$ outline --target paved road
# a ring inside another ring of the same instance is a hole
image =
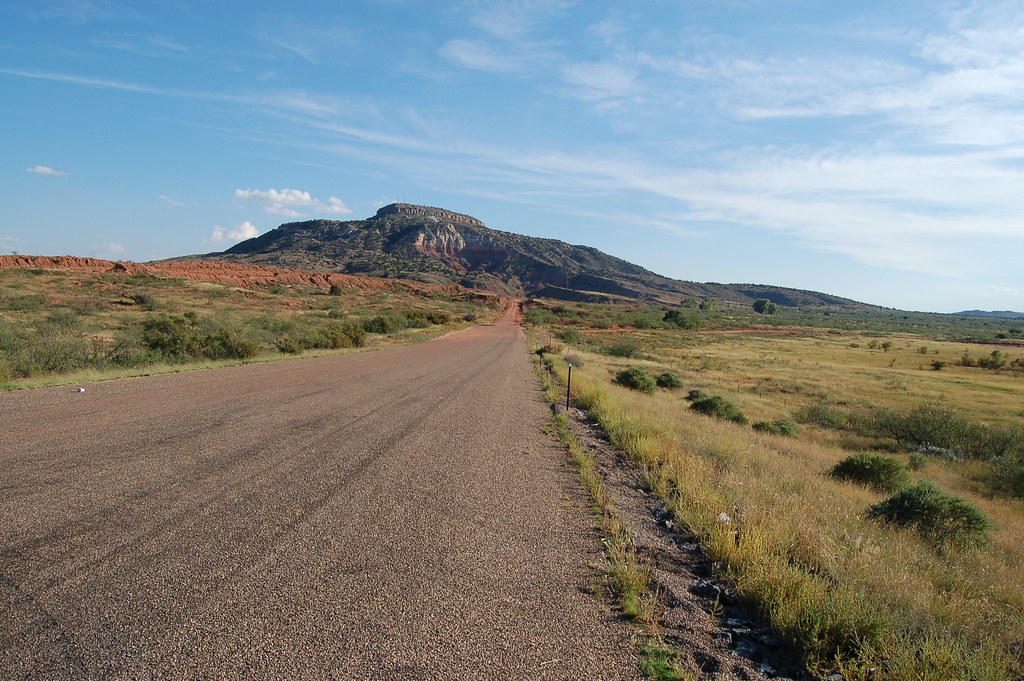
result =
[[[421,345],[387,351],[98,383],[79,394],[66,387],[0,393],[0,679],[637,679],[629,629],[583,589],[594,582],[592,567],[601,560],[560,449],[539,431],[547,419],[518,328],[506,320]]]

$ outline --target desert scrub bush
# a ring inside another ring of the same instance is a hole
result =
[[[580,344],[582,341],[582,336],[578,330],[574,327],[568,327],[558,335],[563,342],[570,344]]]
[[[302,339],[297,333],[289,333],[281,336],[273,343],[279,352],[287,354],[300,354],[305,350]]]
[[[793,418],[799,423],[815,425],[822,428],[837,429],[842,429],[849,423],[849,417],[838,410],[826,404],[816,404],[800,409],[793,413]]]
[[[761,421],[753,423],[752,428],[759,431],[787,437],[795,437],[797,433],[797,424],[792,420],[783,418],[770,421]]]
[[[656,391],[657,383],[654,377],[646,370],[640,367],[633,367],[620,371],[615,377],[614,382],[620,385],[648,394],[652,394]]]
[[[603,352],[608,355],[617,357],[632,358],[637,356],[640,352],[641,348],[639,344],[631,340],[624,340],[605,347]]]
[[[669,372],[663,372],[656,377],[656,382],[658,387],[674,390],[679,389],[683,387],[683,382],[675,373]]]
[[[342,323],[330,322],[305,329],[301,336],[303,346],[308,349],[338,349],[363,346],[365,342],[366,331],[359,325],[352,321]]]
[[[14,374],[5,360],[0,357],[0,385],[9,383],[14,379]]]
[[[1017,497],[1024,497],[1024,451],[1017,451],[999,458],[993,464],[991,485],[998,491]],[[2,367],[0,367],[0,378],[2,378]]]
[[[419,309],[411,309],[404,312],[405,322],[406,327],[411,328],[428,328],[431,324],[429,311]]]
[[[699,389],[692,389],[686,394],[686,399],[691,402],[699,401],[710,396],[703,391]]]
[[[385,334],[393,333],[405,328],[407,324],[406,318],[395,315],[379,315],[368,319],[364,320],[362,325],[364,330],[368,333]]]
[[[562,350],[561,346],[557,344],[550,343],[542,346],[535,351],[535,354],[540,355],[556,355],[560,354]]]
[[[194,313],[187,313],[183,315],[160,315],[141,320],[140,341],[142,345],[155,353],[174,359],[192,357],[201,354],[203,343],[197,328],[198,316]]]
[[[906,488],[883,501],[870,507],[868,514],[869,518],[898,526],[914,528],[929,542],[940,548],[950,545],[965,547],[979,547],[988,544],[990,524],[988,519],[977,507],[961,498],[945,492],[929,481],[920,481],[915,485]]]
[[[882,492],[894,492],[903,488],[910,484],[910,475],[905,465],[898,458],[868,451],[862,451],[847,457],[835,465],[829,472],[830,477],[855,482]]]
[[[710,396],[695,400],[691,403],[690,408],[696,412],[721,419],[730,421],[742,425],[746,425],[748,421],[747,417],[731,402],[720,396]]]
[[[259,353],[261,346],[257,340],[232,327],[221,325],[214,332],[207,337],[205,354],[212,359],[247,359],[255,356]]]

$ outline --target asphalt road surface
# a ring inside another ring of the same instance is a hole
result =
[[[597,580],[594,569],[602,560],[563,453],[540,429],[548,420],[519,329],[507,319],[420,345],[393,350],[90,384],[81,394],[66,386],[0,394],[0,679],[637,679],[630,629],[585,590]]]

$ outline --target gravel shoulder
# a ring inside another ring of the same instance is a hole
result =
[[[550,417],[531,369],[521,331],[508,319],[423,344],[394,350],[96,383],[81,393],[62,387],[0,393],[0,677],[7,679],[638,679],[631,629],[588,592],[603,558],[562,448],[540,431]]]

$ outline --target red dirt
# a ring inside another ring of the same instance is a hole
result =
[[[121,262],[70,256],[20,256],[0,256],[0,269],[16,267],[50,270],[103,273],[122,273],[126,275],[147,274],[205,282],[213,282],[244,288],[270,284],[301,285],[324,288],[336,285],[344,289],[355,289],[386,292],[400,291],[418,293],[439,292],[458,293],[462,288],[454,286],[441,286],[389,279],[353,276],[344,274],[210,261],[183,261],[159,263]]]

